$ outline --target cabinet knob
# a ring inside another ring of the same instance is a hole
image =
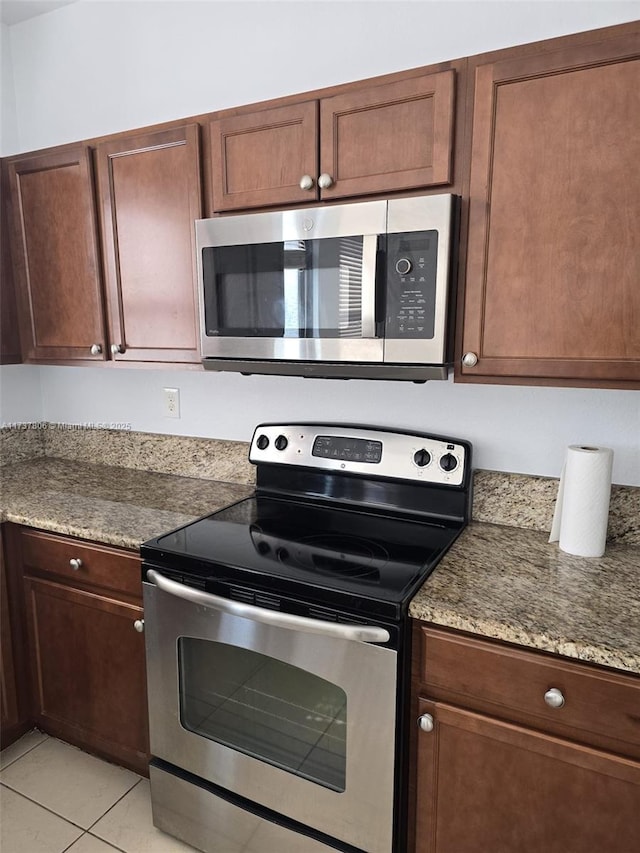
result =
[[[421,730],[425,732],[432,732],[434,728],[434,720],[432,714],[422,714],[418,719],[418,725]]]
[[[544,700],[547,705],[553,708],[559,708],[563,707],[565,703],[565,699],[561,691],[557,688],[550,688],[544,695]]]
[[[135,620],[133,624],[134,629],[139,633],[143,633],[144,629],[144,621],[143,619],[141,620]]]
[[[304,174],[301,179],[299,185],[302,190],[309,190],[313,188],[314,183],[313,179],[309,174]]]
[[[468,352],[464,354],[462,360],[462,364],[467,367],[473,367],[477,365],[478,361],[478,357],[476,353],[472,352]]]
[[[71,558],[69,562],[70,567],[75,571],[79,570],[82,566],[82,560],[78,558]]]
[[[113,355],[124,353],[124,348],[122,344],[112,344],[111,347],[111,351]]]
[[[327,173],[322,173],[318,179],[318,185],[321,189],[325,189],[330,187],[334,184],[332,177]]]
[[[102,353],[102,347],[100,344],[95,343],[91,346],[90,351],[91,355],[98,355]]]

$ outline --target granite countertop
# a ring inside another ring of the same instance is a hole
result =
[[[637,544],[608,544],[604,557],[586,559],[565,554],[542,532],[476,521],[466,528],[410,603],[409,614],[414,618],[476,634],[640,674],[640,549]],[[41,457],[1,467],[0,521],[7,521],[134,550],[143,542],[252,494],[253,486],[46,457]]]
[[[0,521],[7,521],[134,550],[147,540],[180,526],[251,494],[253,490],[251,486],[102,465],[48,458],[40,458],[5,466],[0,469],[1,496],[0,503]]]
[[[466,528],[411,602],[409,612],[412,617],[460,630],[640,674],[640,549],[637,545],[609,544],[603,557],[583,558],[564,553],[541,532],[486,523],[473,523]]]

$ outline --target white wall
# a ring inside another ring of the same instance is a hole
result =
[[[74,4],[10,27],[16,95],[19,147],[23,151],[270,98],[508,46],[640,18],[639,2],[581,2],[557,0],[550,2],[443,2],[388,0],[305,0],[246,2],[239,0],[204,2],[141,2],[80,0]]]
[[[607,445],[614,449],[614,483],[640,484],[640,393],[620,391],[455,385],[450,382],[407,383],[354,380],[345,381],[259,376],[243,377],[230,373],[49,367],[43,369],[43,411],[45,419],[56,422],[104,424],[129,423],[134,430],[249,440],[257,423],[264,421],[316,420],[371,424],[438,433],[470,440],[474,446],[476,468],[559,476],[567,444]],[[181,420],[165,418],[162,411],[162,388],[180,388]]]
[[[26,365],[13,365],[0,367],[0,426],[7,426],[13,423],[20,423],[37,422],[43,420],[43,401],[41,383],[42,372],[39,367]]]
[[[15,149],[2,148],[3,153],[29,150],[361,78],[516,44],[640,18],[639,2],[399,2],[303,2],[98,2],[82,1],[10,28],[16,110]],[[255,424],[264,420],[321,420],[379,424],[446,433],[474,442],[477,467],[558,476],[568,443],[603,444],[615,448],[614,482],[640,485],[640,394],[634,392],[460,385],[432,382],[427,384],[324,381],[195,372],[18,366],[1,368],[12,390],[3,401],[3,421],[18,420],[26,409],[47,420],[90,423],[130,423],[135,429],[248,440]],[[162,387],[180,388],[182,419],[172,421],[161,414]],[[40,372],[40,385],[19,378],[35,370]]]
[[[0,152],[8,152],[18,150],[19,143],[18,139],[15,91],[11,57],[10,34],[9,27],[0,23]]]

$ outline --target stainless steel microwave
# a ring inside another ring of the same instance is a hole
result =
[[[200,287],[201,352],[205,368],[241,372],[345,378],[379,378],[417,380],[446,378],[449,313],[449,279],[452,266],[455,196],[434,195],[215,218],[196,222],[197,263]]]

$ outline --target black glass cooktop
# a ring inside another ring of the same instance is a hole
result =
[[[256,495],[145,544],[143,551],[144,559],[169,566],[180,573],[185,582],[213,589],[217,582],[230,582],[277,593],[299,595],[350,609],[363,610],[375,602],[386,603],[389,607],[374,606],[377,612],[398,613],[457,536],[463,525],[413,520],[359,510],[328,506],[296,499]]]

